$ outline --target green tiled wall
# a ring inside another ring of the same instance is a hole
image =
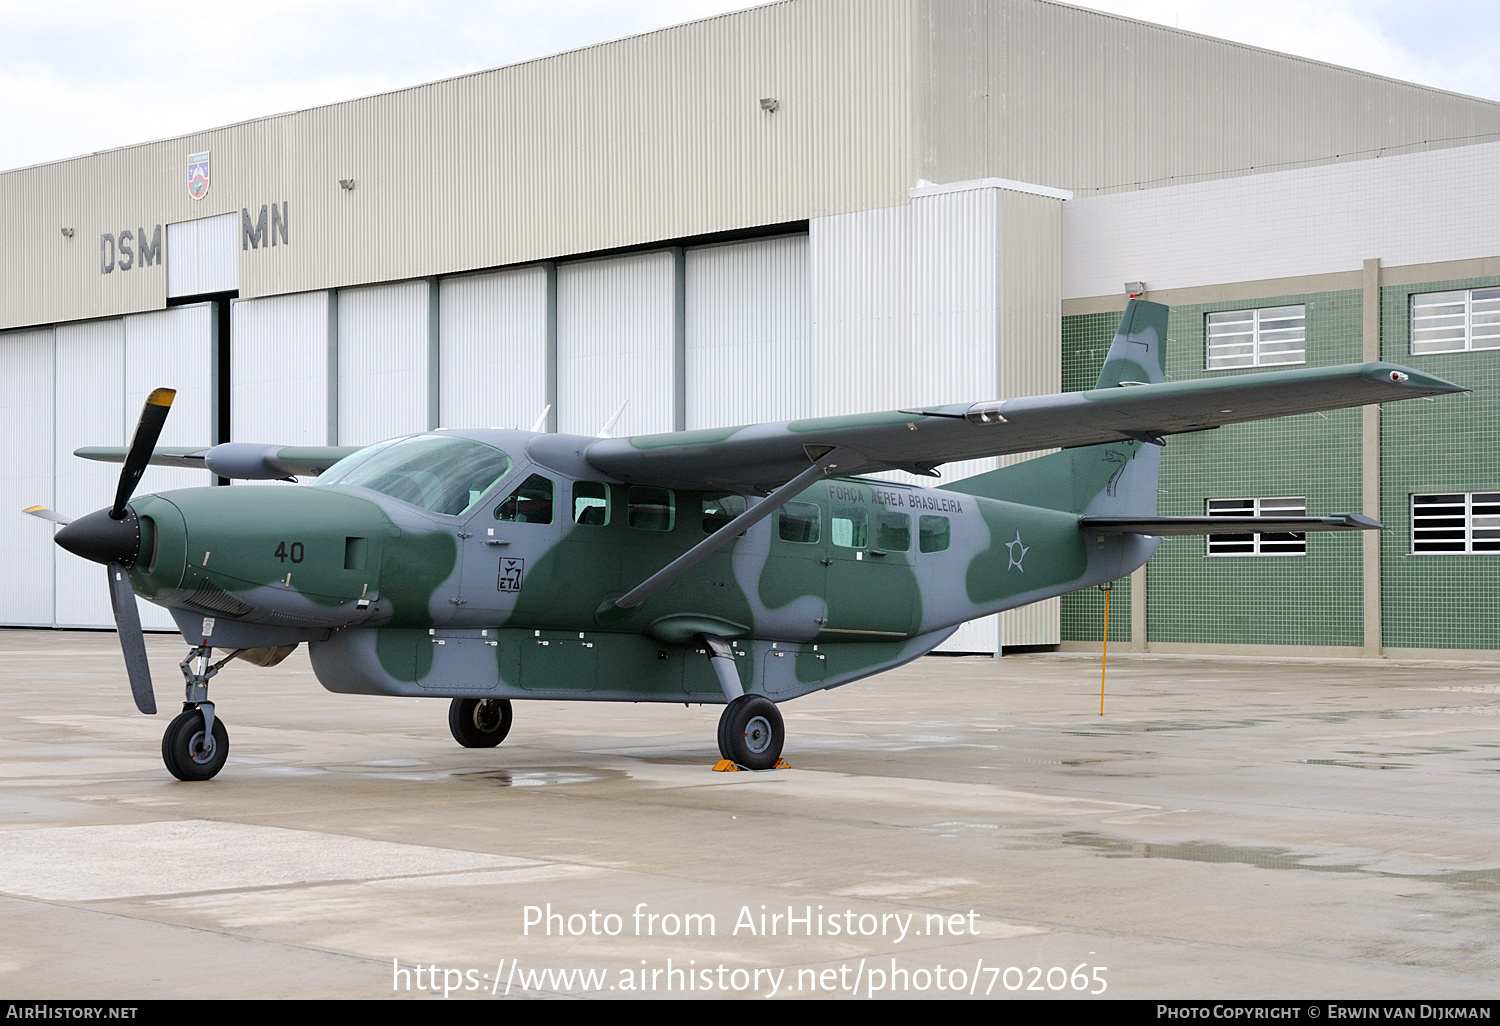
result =
[[[1207,558],[1203,537],[1167,538],[1147,567],[1148,638],[1163,642],[1357,646],[1363,643],[1361,541],[1353,533],[1309,535],[1306,557]],[[1240,425],[1169,438],[1163,460],[1159,514],[1203,516],[1207,497],[1305,496],[1310,514],[1358,511],[1361,507],[1361,414],[1355,409]],[[1362,292],[1348,290],[1172,308],[1168,331],[1167,376],[1171,381],[1205,376],[1205,315],[1216,311],[1299,304],[1306,305],[1307,366],[1360,362],[1362,351]],[[1255,373],[1251,369],[1211,375]]]
[[[1355,535],[1311,535],[1306,557],[1207,558],[1203,538],[1168,538],[1148,565],[1148,637],[1162,642],[1359,646],[1363,640],[1360,541]],[[1246,425],[1169,438],[1164,455],[1158,512],[1163,515],[1204,515],[1206,498],[1305,495],[1310,514],[1360,510],[1360,415],[1357,409]],[[1214,311],[1297,304],[1307,305],[1307,354],[1310,367],[1361,360],[1362,298],[1358,290],[1303,295],[1269,296],[1250,301],[1173,308],[1168,330],[1167,373],[1169,381],[1205,376],[1204,315]],[[1116,313],[1064,317],[1062,371],[1065,389],[1091,387],[1119,319]],[[1098,596],[1082,593],[1062,599],[1062,639],[1098,641],[1102,606]],[[1111,601],[1111,639],[1115,638],[1116,615],[1127,615],[1118,590]]]
[[[1120,319],[1119,312],[1064,317],[1062,325],[1062,386],[1064,391],[1086,390],[1095,385]],[[1060,600],[1060,638],[1064,641],[1101,641],[1103,625],[1103,592],[1092,588],[1063,596]],[[1116,582],[1110,600],[1109,641],[1131,641],[1131,594],[1129,577]]]
[[[1483,278],[1387,287],[1381,289],[1382,358],[1444,377],[1475,390],[1468,394],[1392,404],[1381,409],[1381,518],[1388,528],[1382,539],[1382,603],[1384,644],[1388,647],[1453,648],[1500,648],[1500,555],[1410,555],[1410,494],[1500,490],[1500,351],[1414,356],[1410,354],[1409,298],[1411,294],[1498,285],[1500,278]]]

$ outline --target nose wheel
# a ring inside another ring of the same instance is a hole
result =
[[[210,727],[206,722],[208,716],[202,708],[189,705],[168,725],[163,737],[162,754],[164,763],[173,776],[182,781],[199,781],[211,779],[221,770],[227,758],[229,743],[227,731],[222,720],[214,716]]]
[[[169,724],[163,736],[162,755],[165,766],[177,779],[184,781],[201,781],[211,779],[221,770],[227,758],[229,743],[226,726],[215,714],[214,704],[208,700],[208,682],[231,659],[239,653],[238,648],[217,662],[209,663],[212,647],[205,641],[191,651],[179,665],[185,680],[185,699],[182,712]]]

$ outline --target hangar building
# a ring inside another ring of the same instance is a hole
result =
[[[1500,104],[1042,0],[790,0],[496,70],[0,174],[0,426],[9,456],[0,470],[0,509],[42,503],[74,515],[106,504],[117,470],[71,457],[77,446],[123,444],[151,386],[180,390],[161,443],[357,444],[440,426],[529,426],[548,405],[547,429],[593,434],[628,399],[618,435],[1060,391],[1091,385],[1132,281],[1173,308],[1168,374],[1186,378],[1270,366],[1393,358],[1474,387],[1465,397],[1238,427],[1168,441],[1162,513],[1292,509],[1375,514],[1391,527],[1380,537],[1168,539],[1153,562],[1115,589],[1110,636],[1137,649],[1263,648],[1343,655],[1438,649],[1491,656],[1500,648],[1500,446]],[[0,625],[108,626],[112,619],[98,569],[52,546],[48,524],[16,515],[0,539],[10,584],[0,592]],[[1098,646],[1100,595],[1086,592],[969,625],[947,647]],[[153,468],[142,490],[207,483],[200,472]],[[163,611],[144,606],[147,626],[169,628]]]

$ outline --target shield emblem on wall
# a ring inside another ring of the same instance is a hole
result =
[[[210,151],[203,152],[189,155],[187,159],[187,190],[190,197],[195,200],[201,200],[208,194],[210,182]]]

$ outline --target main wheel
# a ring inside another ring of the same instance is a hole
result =
[[[776,705],[767,698],[757,695],[744,695],[729,704],[721,716],[719,731],[720,750],[723,757],[752,770],[772,769],[779,760],[784,742],[784,724]]]
[[[211,779],[221,770],[227,758],[229,739],[222,719],[214,717],[211,737],[204,732],[203,713],[197,709],[188,709],[179,714],[168,726],[163,736],[162,749],[163,762],[176,779],[187,781],[199,781]]]
[[[450,705],[449,718],[450,731],[457,742],[466,748],[484,748],[497,746],[505,739],[511,727],[513,715],[510,701],[503,699],[467,699],[455,698]]]

